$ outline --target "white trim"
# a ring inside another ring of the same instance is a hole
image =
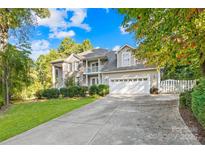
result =
[[[128,72],[133,72],[146,71],[153,70],[157,70],[157,68],[148,68],[144,69],[140,69],[126,70],[121,70],[113,71],[109,71],[105,72],[107,71],[101,73],[104,74],[115,73]]]
[[[119,49],[114,53],[116,54],[120,51],[125,47],[127,46],[128,47],[132,49],[136,49],[130,45],[126,44],[122,46],[121,45],[120,49]]]
[[[90,85],[94,85],[92,83],[92,79],[95,79],[95,84],[98,84],[99,80],[98,82],[98,77],[94,76],[96,77],[90,77]]]

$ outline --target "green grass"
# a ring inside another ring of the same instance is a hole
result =
[[[15,104],[10,107],[6,112],[0,115],[0,141],[6,140],[7,139],[39,125],[50,120],[55,118],[63,114],[78,108],[89,103],[90,103],[97,99],[93,97],[86,97],[88,98],[67,99],[56,99],[50,100],[43,102],[39,102]]]

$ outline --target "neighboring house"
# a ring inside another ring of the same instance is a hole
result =
[[[109,85],[110,89],[110,93],[115,94],[121,93],[124,94],[132,94],[149,93],[151,87],[159,87],[160,81],[160,74],[156,67],[149,67],[144,65],[142,61],[137,60],[132,53],[132,47],[128,45],[125,45],[115,52],[113,51],[109,51],[105,49],[95,49],[81,53],[77,54],[72,54],[67,58],[63,60],[58,60],[51,62],[52,68],[53,86],[56,88],[60,88],[65,86],[65,80],[69,77],[74,76],[75,82],[83,86],[89,86],[95,84],[105,84]]]

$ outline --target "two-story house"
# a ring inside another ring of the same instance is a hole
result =
[[[156,67],[152,67],[144,65],[144,62],[137,60],[134,56],[132,52],[133,46],[125,45],[117,51],[109,51],[105,49],[95,49],[78,54],[71,54],[68,58],[64,59],[57,60],[52,62],[52,68],[53,86],[56,88],[60,88],[65,86],[65,79],[72,76],[75,78],[75,82],[81,85],[85,86],[89,86],[95,84],[105,84],[109,85],[111,94],[138,94],[145,93],[145,94],[149,93],[151,87],[159,87],[160,79],[160,73]]]

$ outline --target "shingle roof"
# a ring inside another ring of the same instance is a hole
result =
[[[135,66],[121,67],[117,68],[117,59],[116,55],[114,51],[111,51],[107,53],[108,61],[108,63],[104,66],[102,70],[103,72],[116,71],[131,70],[144,69],[157,68],[154,66],[146,66],[142,64],[138,64]]]
[[[91,59],[101,57],[105,57],[106,55],[109,51],[106,49],[98,48],[100,49],[94,49],[84,52],[77,54],[77,55],[83,59],[90,59],[93,58]]]

